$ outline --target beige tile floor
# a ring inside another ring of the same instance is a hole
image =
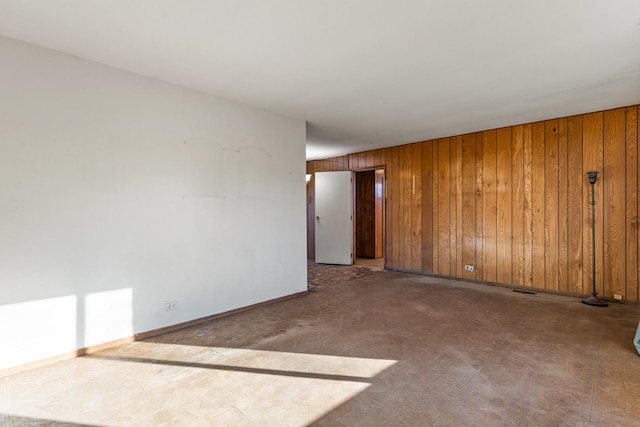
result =
[[[356,267],[310,266],[310,276],[318,280],[316,293],[171,333],[0,379],[0,426],[212,426],[398,426],[535,426],[640,426],[640,358],[631,343],[640,317],[640,307],[613,305],[605,309],[585,306],[578,299],[544,294],[524,295],[502,288],[389,272],[364,273]]]

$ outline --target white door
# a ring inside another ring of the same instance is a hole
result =
[[[353,248],[353,195],[352,172],[348,171],[338,172],[316,172],[315,177],[315,255],[316,263],[351,265]]]

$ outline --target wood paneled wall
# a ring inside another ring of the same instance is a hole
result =
[[[520,125],[308,162],[307,172],[361,169],[384,165],[387,180],[385,262],[390,269],[551,290],[566,293],[590,293],[592,284],[590,187],[586,172],[592,170],[600,172],[595,186],[596,250],[596,284],[599,295],[611,298],[617,293],[626,300],[639,301],[638,222],[638,105],[617,109]],[[312,210],[313,186],[310,182],[309,189]],[[472,265],[475,271],[466,271],[465,265]]]

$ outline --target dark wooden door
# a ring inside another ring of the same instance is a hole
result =
[[[376,220],[375,197],[375,170],[359,172],[356,173],[356,256],[362,258],[376,258]]]

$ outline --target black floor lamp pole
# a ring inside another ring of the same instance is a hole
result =
[[[598,171],[590,171],[587,172],[591,189],[591,213],[592,225],[591,229],[592,235],[591,239],[592,255],[592,292],[591,296],[582,300],[582,303],[589,305],[603,307],[609,306],[607,302],[597,298],[596,284],[595,247],[595,197],[594,186],[596,182]]]

